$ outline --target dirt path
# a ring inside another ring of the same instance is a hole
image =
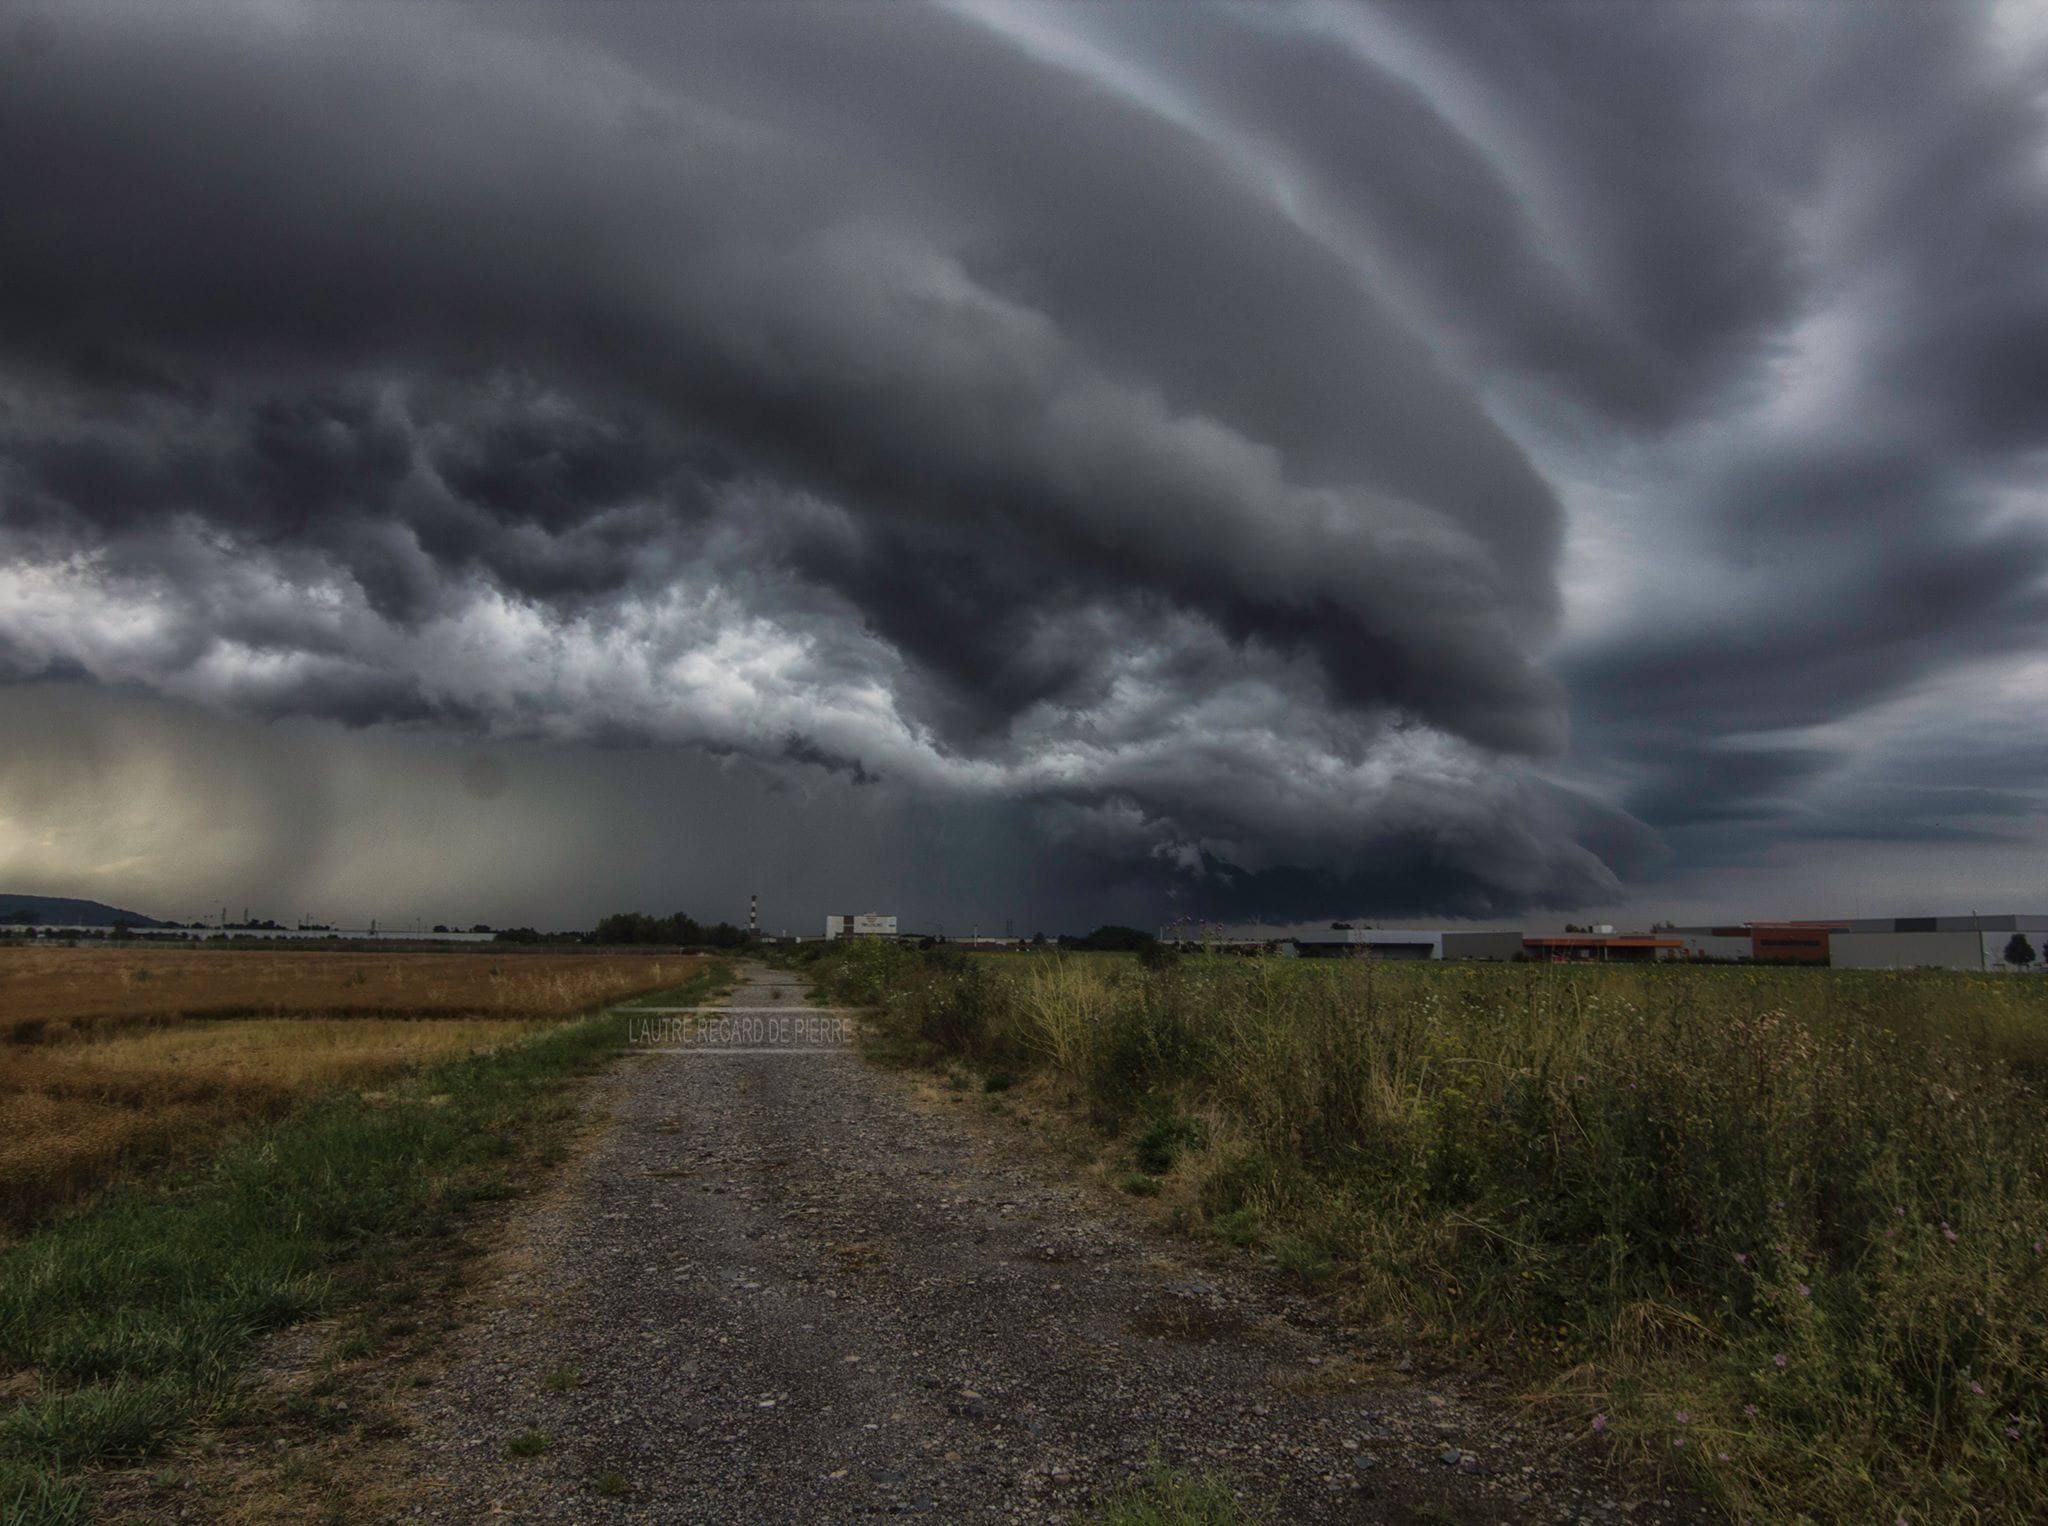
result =
[[[1034,1154],[1001,1121],[965,1119],[918,1097],[911,1084],[833,1051],[669,1052],[625,1063],[600,1084],[612,1120],[592,1152],[542,1197],[519,1228],[520,1255],[491,1288],[459,1358],[414,1404],[413,1464],[428,1481],[413,1518],[815,1523],[921,1511],[941,1520],[1071,1520],[1155,1455],[1173,1465],[1226,1472],[1279,1520],[1428,1521],[1666,1520],[1688,1518],[1673,1501],[1600,1470],[1596,1450],[1464,1392],[1360,1361],[1323,1309],[1243,1267],[1203,1266]],[[753,965],[727,1001],[741,1022],[803,1005],[798,979]],[[535,1455],[511,1456],[507,1444],[529,1431],[545,1441]]]

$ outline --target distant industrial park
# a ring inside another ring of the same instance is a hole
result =
[[[2006,913],[1656,925],[1646,930],[1619,930],[1612,924],[1569,925],[1557,933],[1498,928],[1387,926],[1360,919],[1283,925],[1204,923],[1184,916],[1151,932],[1109,926],[1083,936],[953,934],[904,930],[898,914],[870,911],[827,914],[821,939],[878,938],[989,951],[1059,946],[1117,951],[1154,943],[1186,950],[1283,957],[1407,961],[1503,961],[1569,963],[1745,963],[1863,969],[1942,969],[2048,974],[2048,914]],[[652,918],[630,913],[604,918],[592,933],[371,921],[362,927],[334,926],[302,918],[293,926],[255,918],[170,923],[99,903],[55,897],[0,896],[0,937],[297,940],[433,943],[676,944],[803,943],[820,935],[760,931],[759,896],[750,897],[745,927],[721,922],[704,928],[688,917]]]

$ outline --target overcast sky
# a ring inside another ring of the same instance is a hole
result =
[[[0,890],[85,895],[180,918],[224,902],[272,916],[579,925],[610,909],[680,910],[808,931],[827,910],[894,909],[916,928],[1083,928],[1103,919],[1477,916],[1546,925],[1582,907],[1626,920],[2048,908],[2048,13],[2036,4],[1101,3],[70,3],[0,0]]]

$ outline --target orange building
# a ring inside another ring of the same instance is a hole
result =
[[[1714,929],[1716,935],[1741,935],[1746,931],[1751,938],[1753,959],[1760,962],[1799,963],[1829,965],[1831,955],[1830,934],[1835,931],[1847,931],[1847,925],[1840,922],[1784,922],[1780,923],[1752,923],[1736,929]]]

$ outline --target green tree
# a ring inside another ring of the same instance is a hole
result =
[[[1107,924],[1082,937],[1063,935],[1060,940],[1061,945],[1069,948],[1094,951],[1137,952],[1158,942],[1154,936],[1141,930],[1119,925]]]
[[[2036,951],[2023,933],[2015,932],[2005,947],[2003,954],[2004,962],[2015,966],[2024,967],[2031,965],[2036,959]]]

